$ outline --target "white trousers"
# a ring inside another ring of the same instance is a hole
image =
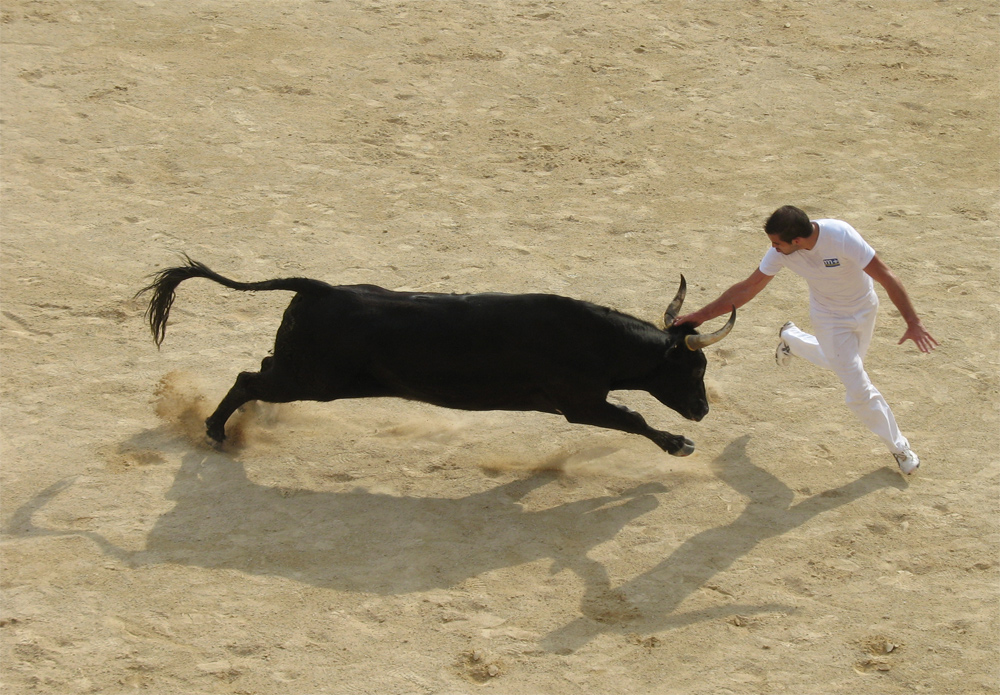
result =
[[[871,305],[853,315],[833,315],[813,306],[810,315],[816,335],[811,335],[797,328],[789,328],[781,334],[794,355],[835,373],[846,388],[845,402],[852,412],[874,433],[882,439],[890,452],[898,453],[909,447],[907,439],[901,434],[890,408],[882,395],[875,387],[864,369],[863,362],[873,336],[878,306],[878,297],[873,294]]]

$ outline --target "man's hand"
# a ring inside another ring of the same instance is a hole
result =
[[[939,344],[920,323],[908,327],[902,338],[899,340],[898,344],[902,344],[907,340],[912,340],[917,346],[920,351],[924,353],[929,353]]]
[[[703,322],[696,319],[696,312],[692,312],[692,313],[680,316],[675,319],[672,325],[677,326],[684,324],[690,324],[694,327],[698,327]]]

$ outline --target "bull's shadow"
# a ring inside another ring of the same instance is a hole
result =
[[[107,554],[133,566],[168,563],[234,570],[256,575],[280,576],[324,588],[388,595],[453,587],[491,570],[546,559],[553,561],[552,572],[570,568],[588,586],[607,587],[609,580],[603,565],[586,557],[590,549],[615,537],[627,523],[657,507],[655,494],[667,488],[657,483],[643,484],[618,496],[600,496],[538,511],[526,511],[519,501],[533,490],[557,479],[558,472],[544,471],[461,498],[397,496],[366,491],[328,492],[263,486],[250,480],[241,462],[214,452],[188,451],[166,496],[177,504],[156,521],[140,551],[123,550],[95,532],[75,532],[35,526],[31,518],[53,497],[72,483],[66,482],[46,490],[16,513],[8,530],[19,535],[75,534],[91,538]]]
[[[767,539],[784,534],[806,523],[817,515],[853,502],[875,491],[889,487],[906,488],[906,483],[891,467],[876,470],[840,487],[815,494],[793,505],[794,493],[776,477],[753,464],[746,453],[749,435],[732,442],[710,465],[714,473],[748,500],[743,512],[730,523],[705,530],[687,540],[655,567],[615,588],[612,593],[627,609],[618,609],[618,621],[593,608],[607,602],[602,595],[589,592],[597,585],[588,585],[581,617],[546,636],[542,641],[547,650],[565,653],[578,649],[600,633],[617,630],[654,632],[739,613],[786,612],[789,607],[774,605],[735,605],[731,603],[716,608],[677,613],[684,600]]]
[[[177,504],[157,520],[140,551],[123,550],[95,532],[39,528],[32,523],[34,514],[70,484],[68,480],[42,492],[13,515],[7,529],[12,535],[80,535],[92,539],[106,553],[134,566],[167,563],[238,570],[250,574],[280,576],[324,588],[389,595],[453,587],[491,570],[550,559],[553,573],[570,568],[585,586],[580,617],[546,636],[542,645],[552,652],[573,652],[604,631],[653,632],[739,613],[789,611],[787,605],[726,605],[704,610],[677,612],[684,600],[765,540],[785,533],[816,517],[885,487],[905,487],[906,483],[891,469],[879,469],[843,486],[817,494],[793,505],[794,493],[779,480],[750,462],[745,451],[748,436],[732,442],[711,464],[714,473],[750,500],[741,514],[731,523],[708,529],[690,538],[650,570],[614,588],[604,567],[586,555],[593,548],[614,538],[626,524],[658,507],[655,494],[667,490],[660,484],[644,484],[619,496],[605,496],[572,502],[540,511],[526,511],[519,502],[533,490],[554,480],[559,473],[541,472],[462,498],[395,496],[364,491],[324,492],[264,486],[249,480],[241,463],[222,454],[188,451],[167,496]]]

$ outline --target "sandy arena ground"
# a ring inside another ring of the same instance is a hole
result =
[[[2,606],[2,690],[12,693],[449,694],[997,693],[1000,680],[998,329],[998,9],[988,0],[614,0],[229,0],[5,0],[2,9]],[[589,299],[657,322],[684,272],[692,309],[751,272],[767,247],[763,218],[785,202],[853,223],[902,279],[940,348],[930,356],[896,344],[905,327],[886,297],[867,367],[924,462],[919,475],[904,479],[880,442],[847,411],[837,379],[802,362],[780,371],[772,360],[776,329],[787,319],[809,326],[804,282],[785,272],[741,312],[733,335],[708,351],[712,411],[702,423],[687,422],[643,393],[614,394],[656,426],[690,436],[699,448],[689,459],[670,457],[641,437],[572,425],[553,415],[459,412],[391,399],[249,408],[230,423],[236,443],[221,453],[204,445],[200,424],[243,369],[255,369],[271,345],[288,293],[236,293],[204,280],[182,284],[162,351],[151,340],[135,291],[184,252],[235,279],[291,276],[445,292],[542,291]]]

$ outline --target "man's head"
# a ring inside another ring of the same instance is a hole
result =
[[[780,252],[787,255],[803,248],[810,248],[806,242],[814,234],[814,227],[807,214],[802,210],[794,206],[786,205],[775,211],[765,222],[764,229],[772,243],[772,246]]]

